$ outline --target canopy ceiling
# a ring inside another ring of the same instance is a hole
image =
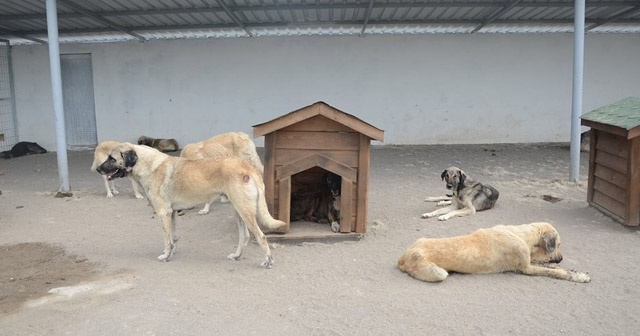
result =
[[[460,33],[573,33],[574,0],[474,0],[292,0],[170,0],[156,1],[134,0],[57,0],[60,43],[92,43],[137,40],[199,38],[220,38],[307,35],[358,35]],[[47,43],[47,20],[44,0],[0,0],[0,39],[9,40],[12,45],[21,44]],[[640,1],[618,0],[586,0],[586,33],[640,33]]]

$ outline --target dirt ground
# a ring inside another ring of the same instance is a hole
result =
[[[154,258],[162,252],[162,236],[160,224],[145,200],[136,200],[126,179],[116,181],[121,193],[108,200],[100,175],[89,171],[93,156],[91,151],[68,152],[73,197],[53,198],[60,185],[55,152],[0,161],[0,335],[487,335],[635,335],[640,329],[640,286],[636,283],[640,277],[640,230],[623,226],[586,204],[587,154],[583,152],[580,183],[569,183],[569,146],[549,145],[375,146],[372,151],[367,234],[359,241],[287,244],[271,242],[275,263],[271,270],[258,267],[264,254],[254,242],[247,247],[240,262],[225,259],[236,248],[237,232],[230,204],[213,203],[211,214],[202,216],[192,209],[178,219],[179,249],[171,262],[161,263]],[[518,224],[548,220],[558,229],[563,241],[563,267],[590,273],[593,282],[585,284],[516,274],[472,275],[452,274],[445,282],[433,284],[417,281],[396,269],[396,260],[416,238],[460,235],[498,224]],[[439,174],[450,165],[457,165],[478,181],[494,185],[501,193],[496,208],[472,216],[444,221],[419,217],[436,206],[422,201],[427,196],[443,195],[445,190]]]

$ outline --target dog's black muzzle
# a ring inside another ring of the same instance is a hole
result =
[[[111,162],[107,161],[96,168],[97,172],[103,175],[106,175],[108,180],[111,180],[117,178],[122,178],[126,176],[127,172],[124,170],[114,166]]]
[[[551,263],[560,263],[563,259],[562,255],[557,257],[550,260]]]

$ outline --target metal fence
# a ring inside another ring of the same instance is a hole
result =
[[[16,116],[14,100],[14,95],[13,80],[11,62],[11,53],[9,41],[5,40],[0,40],[0,151],[10,150],[13,145],[18,142],[18,137],[16,125]]]

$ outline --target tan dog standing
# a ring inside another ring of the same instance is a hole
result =
[[[480,229],[468,235],[454,237],[429,239],[425,238],[418,239],[399,259],[397,264],[399,269],[420,280],[428,282],[437,282],[445,280],[450,272],[477,274],[485,274],[506,272],[510,271],[530,275],[544,276],[583,283],[590,282],[590,278],[587,274],[578,272],[565,270],[549,263],[559,263],[563,258],[560,249],[561,242],[560,237],[555,228],[550,223],[538,222],[524,225],[500,225],[485,229]]]
[[[157,216],[161,219],[164,233],[164,251],[157,259],[161,261],[168,261],[176,250],[176,239],[174,235],[177,211],[205,203],[223,193],[229,198],[238,216],[239,241],[236,251],[228,256],[229,259],[239,260],[243,248],[249,241],[249,231],[251,231],[266,255],[265,261],[261,263],[262,267],[271,268],[273,261],[267,240],[258,224],[258,220],[268,230],[277,232],[286,227],[286,223],[275,219],[268,212],[264,191],[264,184],[258,171],[251,165],[242,159],[234,158],[189,160],[178,157],[170,156],[150,147],[123,143],[113,149],[107,159],[98,167],[98,171],[110,179],[130,175],[144,188]]]
[[[94,154],[94,159],[91,167],[91,171],[96,172],[99,165],[103,163],[107,158],[112,149],[122,143],[115,141],[105,141],[98,144],[95,149]],[[115,186],[115,181],[109,181],[105,175],[102,175],[105,184],[105,188],[107,192],[107,197],[111,199],[114,195],[119,193]],[[129,177],[132,185],[132,189],[136,198],[140,199],[144,198],[140,192],[138,187],[138,183]]]
[[[251,138],[246,134],[241,132],[229,132],[221,134],[200,142],[186,145],[181,151],[180,156],[187,159],[200,159],[207,158],[216,159],[226,157],[237,157],[245,160],[255,167],[258,172],[263,175],[264,167],[257,153],[255,144]],[[208,214],[210,210],[210,205],[215,199],[206,202],[203,208],[197,214]],[[224,202],[224,195],[222,197]]]

